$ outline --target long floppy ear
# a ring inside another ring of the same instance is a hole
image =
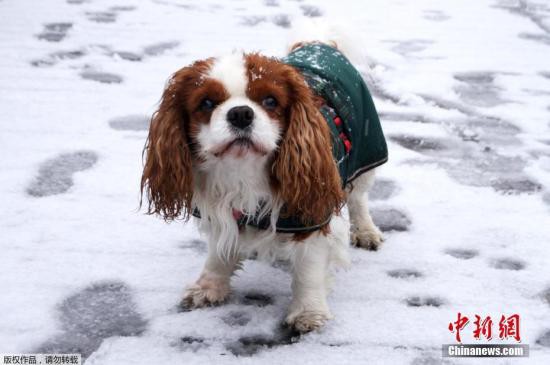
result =
[[[289,82],[293,100],[289,110],[288,127],[275,160],[272,166],[272,170],[279,196],[285,204],[286,208],[284,214],[299,216],[305,223],[317,224],[321,223],[334,211],[339,211],[344,201],[344,195],[336,163],[333,157],[329,126],[320,112],[314,104],[313,96],[303,77],[292,68],[289,72]]]
[[[187,130],[185,125],[188,121],[183,100],[182,89],[192,76],[193,69],[189,68],[183,68],[172,76],[165,89],[158,109],[153,115],[148,136],[144,150],[146,158],[141,181],[141,195],[145,192],[148,202],[147,214],[159,214],[166,220],[172,220],[183,214],[183,218],[188,218],[192,208],[193,186],[191,151],[188,145]]]

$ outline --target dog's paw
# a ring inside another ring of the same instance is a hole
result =
[[[384,240],[382,232],[375,226],[374,229],[364,230],[361,231],[357,230],[352,230],[351,235],[351,241],[352,245],[358,247],[373,251],[378,250]]]
[[[230,292],[229,279],[207,274],[201,276],[197,283],[187,288],[185,295],[180,304],[181,307],[187,309],[193,309],[213,305],[221,304],[228,296]]]
[[[290,313],[284,322],[294,330],[300,333],[307,333],[313,331],[318,330],[323,327],[326,322],[333,316],[327,311],[306,310],[296,313]]]

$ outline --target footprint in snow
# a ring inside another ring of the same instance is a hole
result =
[[[545,45],[550,45],[550,35],[543,33],[530,33],[524,32],[517,35],[522,39],[529,40],[544,44]]]
[[[113,129],[118,130],[141,131],[146,131],[149,129],[150,121],[150,117],[143,115],[128,115],[114,118],[109,121],[109,126]]]
[[[388,276],[399,279],[414,279],[422,277],[423,275],[422,273],[416,270],[412,269],[394,269],[396,270],[391,270],[387,272]]]
[[[229,343],[225,345],[226,349],[236,356],[240,356],[247,357],[252,356],[263,350],[286,345],[291,345],[299,341],[300,335],[299,333],[286,326],[281,326],[274,334],[273,336],[258,335],[246,336],[239,338],[237,341]]]
[[[180,350],[185,351],[189,351],[196,352],[199,350],[207,348],[210,346],[205,340],[204,338],[189,336],[185,336],[181,338],[180,338],[177,344],[176,345]]]
[[[429,297],[413,296],[406,299],[405,302],[409,307],[436,307],[436,308],[441,306],[445,303],[444,302],[441,298],[435,297]]]
[[[115,56],[128,61],[137,62],[142,61],[143,58],[142,55],[133,52],[125,51],[115,51],[111,53],[111,56]]]
[[[251,319],[249,315],[246,312],[242,311],[231,311],[233,312],[229,312],[226,316],[222,317],[222,321],[225,323],[230,326],[244,326],[249,323]]]
[[[273,304],[273,298],[268,295],[263,293],[257,292],[247,292],[249,293],[245,293],[240,299],[240,302],[245,305],[253,305],[259,307],[264,307]]]
[[[497,259],[492,261],[490,265],[494,268],[496,269],[503,270],[507,270],[518,271],[523,270],[526,266],[524,262],[511,258],[500,258],[502,259]]]
[[[550,347],[550,330],[548,330],[537,339],[536,342],[538,344],[545,347]]]
[[[38,39],[43,40],[50,42],[59,42],[67,36],[67,32],[72,28],[73,24],[66,22],[60,22],[56,23],[51,23],[45,24],[42,32],[36,36]]]
[[[434,41],[427,39],[412,39],[408,40],[392,40],[386,41],[390,43],[395,43],[396,45],[392,47],[392,51],[406,58],[413,56],[416,53],[421,52],[428,48]]]
[[[321,17],[323,14],[323,13],[318,7],[311,5],[303,5],[301,6],[300,6],[303,15],[307,17],[313,18],[317,17]]]
[[[26,189],[27,194],[34,197],[42,197],[64,193],[70,189],[74,185],[73,177],[73,173],[86,170],[90,168],[97,162],[98,158],[97,154],[92,151],[83,150],[70,153],[64,153],[42,163],[39,169],[38,174]]]
[[[471,259],[477,256],[478,254],[479,253],[475,250],[465,249],[449,249],[444,252],[447,254],[458,259],[467,260]]]
[[[392,208],[376,208],[371,211],[374,222],[382,232],[396,231],[400,232],[408,230],[411,223],[410,219],[402,212],[396,209]]]
[[[138,336],[146,329],[147,323],[136,310],[136,305],[131,291],[125,283],[117,281],[110,281],[93,284],[65,299],[58,307],[59,316],[63,333],[39,346],[34,352],[45,353],[81,353],[84,359],[99,348],[104,339],[114,336]]]
[[[80,73],[81,78],[102,83],[111,84],[117,84],[122,82],[123,78],[116,74],[111,73],[103,72],[89,70],[84,72]]]
[[[168,41],[166,42],[161,42],[149,45],[149,46],[144,47],[143,51],[146,55],[151,56],[157,56],[162,54],[167,51],[176,48],[181,43],[177,41]]]
[[[266,21],[266,17],[264,16],[243,16],[240,24],[246,26],[253,27],[261,23]]]
[[[31,65],[37,67],[44,67],[51,66],[55,65],[58,61],[78,59],[86,55],[86,52],[81,50],[73,50],[71,51],[60,51],[52,53],[44,58],[31,61]]]
[[[86,12],[86,16],[88,20],[99,23],[114,23],[117,19],[117,14],[116,12],[108,11],[97,11],[93,12]]]
[[[277,15],[276,15],[272,18],[272,22],[276,25],[283,28],[290,28],[291,26],[291,21],[289,15],[285,14],[279,14]]]

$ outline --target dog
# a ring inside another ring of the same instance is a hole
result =
[[[208,255],[199,279],[186,290],[181,305],[189,309],[222,303],[230,295],[230,278],[246,258],[254,255],[265,260],[288,259],[292,268],[292,299],[285,323],[301,333],[319,329],[332,317],[327,302],[331,266],[347,266],[350,240],[355,246],[376,251],[383,239],[369,212],[366,193],[373,182],[375,168],[387,161],[387,149],[376,111],[368,90],[359,73],[333,42],[308,41],[296,43],[284,59],[270,58],[257,53],[234,53],[223,57],[200,60],[175,72],[166,85],[158,110],[153,115],[144,151],[145,161],[141,184],[142,195],[147,195],[147,213],[160,215],[167,221],[197,217],[200,231],[207,237]],[[349,220],[342,217],[342,209],[347,203]]]

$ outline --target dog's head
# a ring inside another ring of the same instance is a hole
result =
[[[341,206],[343,197],[339,175],[332,155],[330,130],[314,102],[314,97],[304,79],[298,71],[276,59],[265,57],[258,54],[233,54],[227,57],[198,61],[177,71],[168,82],[158,109],[153,115],[146,147],[146,158],[141,185],[149,201],[148,212],[161,215],[168,220],[181,216],[188,217],[193,208],[194,169],[207,170],[213,164],[222,164],[229,159],[257,159],[264,156],[265,166],[257,171],[258,175],[268,173],[272,194],[285,203],[286,213],[314,223],[322,221],[331,211]]]

